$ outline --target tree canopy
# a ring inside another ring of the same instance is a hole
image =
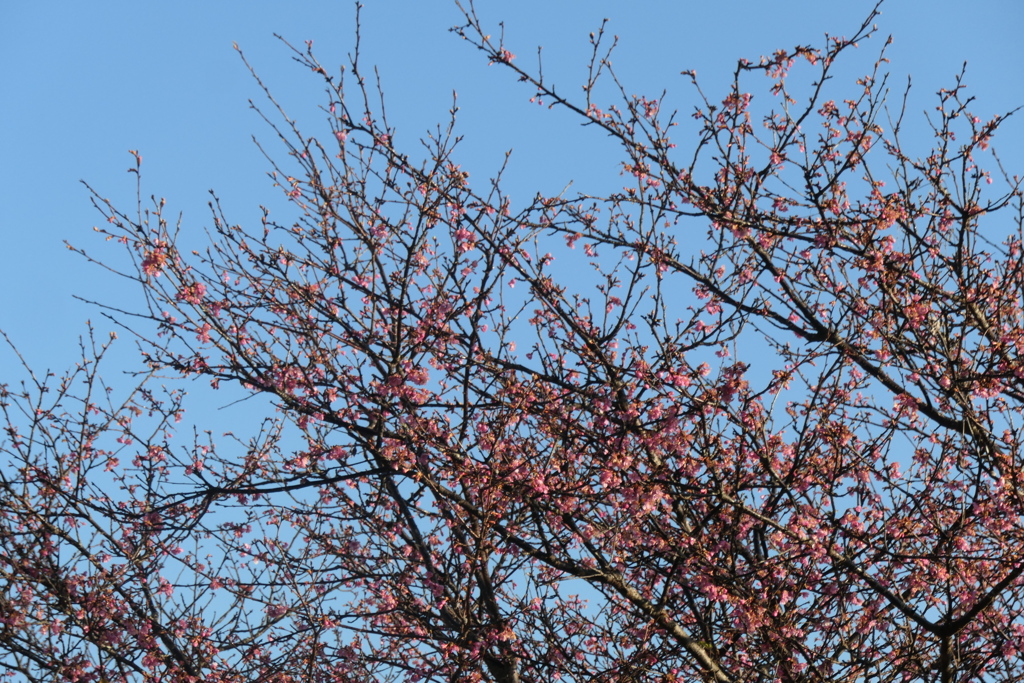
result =
[[[215,199],[206,246],[166,216],[162,198],[124,208],[94,192],[104,235],[130,259],[104,261],[146,296],[140,310],[105,310],[141,340],[146,374],[190,378],[273,399],[261,431],[234,439],[171,440],[186,405],[184,392],[147,377],[127,396],[107,387],[98,366],[107,346],[87,337],[80,365],[63,377],[33,375],[0,391],[7,432],[0,442],[0,659],[18,680],[97,682],[628,681],[1019,681],[1024,660],[1024,298],[1024,200],[1019,177],[1004,170],[989,145],[1007,116],[976,117],[961,78],[942,91],[928,120],[906,111],[904,93],[891,93],[873,11],[852,35],[738,62],[727,96],[712,100],[692,73],[693,110],[663,111],[663,95],[633,95],[611,67],[612,37],[598,29],[581,95],[567,95],[526,64],[466,4],[457,35],[530,94],[619,145],[621,188],[605,195],[570,186],[558,195],[515,200],[497,178],[473,179],[460,166],[456,116],[421,141],[389,126],[381,93],[357,57],[342,70],[320,63],[309,45],[293,55],[325,88],[321,130],[303,132],[269,93],[260,110],[282,148],[267,155],[292,215],[247,226],[234,223]],[[864,40],[878,55],[859,79],[839,80],[835,69]],[[919,157],[906,150],[904,130],[924,126],[933,134],[933,148]]]

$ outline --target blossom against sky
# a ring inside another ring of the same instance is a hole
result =
[[[164,197],[197,242],[211,221],[206,205],[214,189],[234,222],[254,222],[280,195],[266,176],[269,165],[253,142],[253,135],[275,154],[273,134],[246,104],[262,95],[232,45],[237,44],[289,114],[314,124],[322,93],[315,79],[293,63],[275,33],[297,46],[310,39],[324,66],[344,64],[355,43],[355,7],[352,3],[317,1],[286,2],[140,3],[123,0],[98,3],[7,3],[0,7],[0,225],[0,322],[34,366],[61,368],[74,361],[75,341],[89,318],[103,331],[113,328],[96,309],[72,296],[131,307],[133,289],[64,247],[65,240],[102,259],[108,252],[90,230],[99,218],[80,179],[122,207],[134,203],[135,177],[124,172],[133,164],[128,149],[143,156],[142,194]],[[495,173],[512,149],[506,189],[514,194],[555,193],[571,180],[578,189],[617,181],[611,145],[564,114],[529,103],[530,93],[447,30],[461,17],[452,1],[369,0],[362,11],[361,60],[378,67],[392,123],[412,141],[446,120],[458,93],[461,164],[476,177]],[[666,102],[686,113],[692,93],[681,71],[695,69],[707,94],[726,93],[737,58],[755,59],[778,48],[822,43],[824,33],[853,34],[874,2],[822,3],[814,0],[762,3],[745,0],[727,5],[659,0],[639,4],[609,0],[585,2],[479,2],[484,23],[504,23],[507,44],[525,64],[536,64],[536,46],[542,45],[545,74],[568,92],[577,91],[586,74],[588,35],[608,19],[607,31],[620,37],[613,64],[628,91],[658,97],[667,89]],[[923,110],[934,106],[934,91],[952,84],[964,61],[968,61],[967,83],[984,119],[1024,104],[1024,45],[1018,40],[1024,7],[1013,0],[911,2],[892,0],[884,5],[877,37],[863,45],[855,68],[869,69],[889,33],[894,103],[911,74],[915,89],[908,116],[927,134]],[[1024,116],[1003,126],[994,144],[1010,173],[1024,162]]]

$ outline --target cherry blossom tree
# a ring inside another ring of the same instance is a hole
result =
[[[0,652],[15,681],[433,681],[1019,681],[1024,664],[1024,233],[1021,181],[1005,172],[989,146],[1005,116],[979,118],[958,77],[924,122],[887,85],[884,50],[856,83],[837,77],[837,64],[862,59],[853,47],[872,36],[876,10],[852,36],[738,63],[725,99],[708,97],[692,74],[697,107],[678,116],[620,83],[609,60],[611,37],[598,30],[581,97],[568,97],[519,60],[465,4],[465,22],[454,31],[530,95],[620,143],[622,189],[602,197],[577,191],[515,203],[498,178],[476,182],[459,166],[455,118],[420,145],[389,126],[380,95],[357,59],[340,71],[321,65],[308,46],[293,55],[326,89],[323,133],[302,133],[267,91],[265,118],[285,151],[268,157],[293,214],[281,222],[267,211],[260,226],[235,225],[215,201],[207,245],[166,219],[163,199],[131,213],[95,194],[105,236],[132,259],[120,272],[146,296],[142,310],[106,312],[142,339],[146,370],[269,397],[276,406],[252,437],[214,439],[199,430],[188,446],[170,440],[184,409],[180,390],[157,391],[149,379],[127,395],[105,386],[96,367],[107,347],[88,340],[74,372],[5,385],[0,400],[7,421],[0,512]],[[933,148],[916,156],[902,143],[908,126],[931,125]]]

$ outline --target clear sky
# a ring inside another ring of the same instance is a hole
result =
[[[76,339],[90,317],[103,333],[112,327],[94,307],[75,301],[73,295],[131,306],[134,294],[112,276],[64,248],[64,239],[102,258],[118,254],[90,230],[100,220],[80,179],[125,208],[135,201],[128,149],[143,154],[143,193],[166,197],[170,208],[184,213],[183,231],[196,239],[211,222],[205,206],[214,188],[234,223],[256,222],[260,204],[274,204],[279,196],[265,175],[269,166],[252,143],[253,134],[274,148],[272,134],[246,104],[260,93],[231,45],[236,41],[288,111],[315,128],[314,108],[323,94],[314,76],[294,64],[274,33],[297,45],[311,39],[324,66],[341,64],[354,44],[354,3],[329,1],[117,0],[31,2],[0,0],[0,323],[38,368],[62,369],[74,361]],[[446,117],[454,90],[459,95],[463,165],[477,180],[496,170],[506,149],[515,148],[509,188],[526,199],[537,191],[555,192],[572,179],[578,189],[618,181],[609,143],[567,116],[529,103],[530,92],[446,30],[461,18],[450,0],[366,0],[363,12],[363,61],[380,67],[391,119],[409,142]],[[477,4],[486,23],[504,19],[508,46],[526,63],[534,63],[537,45],[544,45],[545,72],[566,91],[576,91],[585,73],[588,35],[606,16],[621,42],[613,62],[630,92],[657,95],[668,88],[671,104],[686,112],[693,97],[680,70],[696,69],[706,93],[724,93],[737,58],[755,58],[781,47],[823,43],[823,33],[853,34],[874,1],[799,0],[763,1],[616,0],[482,0]],[[880,36],[864,45],[852,66],[867,71],[889,33],[896,39],[888,53],[896,91],[912,75],[916,94],[910,116],[924,134],[927,125],[921,113],[967,60],[970,91],[978,98],[976,112],[985,118],[1024,104],[1024,3],[1017,0],[888,0],[878,21]],[[1024,116],[1013,118],[993,142],[1011,171],[1024,172]],[[0,353],[0,382],[12,379],[9,354]],[[125,367],[132,363],[131,345],[123,344]]]

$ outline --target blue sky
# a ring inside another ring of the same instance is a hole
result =
[[[256,222],[260,204],[273,204],[279,195],[265,176],[268,166],[250,137],[273,143],[272,134],[246,104],[260,92],[231,45],[236,42],[288,111],[314,129],[322,91],[314,77],[294,64],[274,32],[299,45],[311,39],[323,65],[340,65],[353,46],[354,4],[349,2],[178,1],[0,2],[0,322],[36,368],[62,369],[75,361],[76,340],[90,318],[102,333],[112,328],[93,307],[75,300],[74,295],[131,307],[134,293],[116,278],[65,249],[64,239],[101,258],[118,254],[91,232],[98,219],[81,179],[123,208],[133,205],[135,188],[127,149],[143,154],[143,193],[166,197],[171,210],[184,212],[183,233],[196,240],[211,222],[205,206],[214,188],[233,222]],[[449,0],[366,0],[363,16],[363,63],[379,65],[391,118],[409,144],[446,117],[454,90],[459,96],[462,165],[478,180],[497,170],[506,149],[514,149],[508,188],[526,198],[538,191],[555,192],[572,179],[579,190],[618,181],[610,144],[566,115],[529,104],[530,93],[447,30],[460,16]],[[671,104],[687,111],[693,98],[680,71],[695,68],[707,94],[724,93],[737,58],[755,58],[781,47],[822,43],[823,33],[852,34],[873,5],[871,1],[784,0],[780,2],[601,1],[480,1],[479,14],[496,29],[503,18],[509,47],[526,63],[535,63],[536,45],[544,45],[545,73],[567,91],[576,91],[585,72],[588,33],[610,18],[608,31],[621,37],[614,64],[630,92],[658,95],[667,87]],[[978,98],[976,112],[985,118],[1024,104],[1024,4],[1016,0],[889,0],[879,21],[879,37],[863,45],[853,71],[866,72],[888,33],[896,38],[888,53],[897,90],[911,74],[916,91],[909,116],[924,135],[927,124],[920,113],[967,60],[970,92]],[[1024,114],[1008,122],[994,142],[1008,168],[1024,173]],[[13,380],[9,354],[0,353],[0,381]],[[135,351],[123,343],[118,362],[130,368]]]

